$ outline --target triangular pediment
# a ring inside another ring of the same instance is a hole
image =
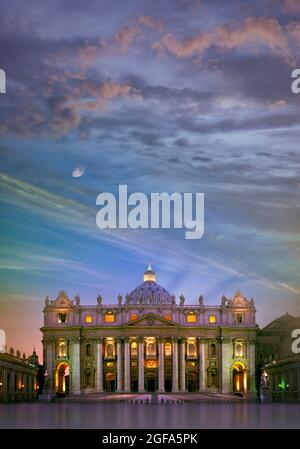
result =
[[[64,291],[60,291],[57,298],[56,299],[54,303],[56,307],[72,307],[73,305],[73,303],[68,296]]]
[[[125,326],[136,327],[150,327],[148,326],[155,327],[173,327],[177,325],[174,321],[167,320],[153,313],[148,313],[135,320],[132,320],[126,323]]]
[[[245,297],[242,292],[238,290],[233,297],[230,302],[231,307],[238,308],[243,308],[248,307],[249,302],[248,301]]]

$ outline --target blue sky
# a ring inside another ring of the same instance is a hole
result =
[[[177,296],[183,293],[188,303],[196,302],[201,293],[208,304],[219,303],[222,293],[231,297],[237,288],[256,301],[258,323],[262,325],[286,311],[299,315],[300,278],[299,273],[300,245],[299,221],[300,167],[299,144],[299,96],[291,94],[291,71],[300,65],[300,5],[296,0],[276,1],[193,1],[179,0],[159,2],[135,1],[54,1],[45,3],[29,0],[24,8],[19,2],[3,0],[0,7],[0,65],[7,73],[7,94],[0,96],[1,172],[0,176],[1,224],[1,263],[0,326],[7,328],[9,341],[29,351],[31,343],[41,338],[36,330],[41,323],[44,296],[54,297],[62,288],[72,297],[78,293],[84,303],[95,303],[99,292],[109,304],[116,302],[118,293],[124,295],[137,286],[150,259],[156,271],[159,282]],[[205,192],[205,236],[199,241],[184,240],[183,231],[151,230],[122,230],[100,231],[96,224],[96,197],[101,192],[116,192],[119,184],[127,184],[129,192]],[[72,172],[77,166],[86,168],[83,176],[74,179]]]

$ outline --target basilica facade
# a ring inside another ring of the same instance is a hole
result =
[[[96,305],[82,305],[78,295],[72,300],[62,290],[56,299],[51,300],[47,297],[45,301],[43,335],[44,363],[46,367],[47,383],[50,392],[59,396],[71,396],[110,392],[174,392],[216,392],[226,394],[235,394],[246,397],[255,396],[256,392],[255,358],[256,338],[255,309],[253,299],[248,300],[238,290],[232,298],[222,297],[219,305],[205,305],[201,295],[196,305],[186,304],[183,294],[178,300],[165,289],[156,282],[156,275],[150,265],[144,274],[144,282],[123,299],[119,294],[116,304],[105,304],[99,294]]]

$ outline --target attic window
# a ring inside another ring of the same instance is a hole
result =
[[[58,324],[65,323],[67,323],[67,314],[65,313],[59,313],[58,316]]]
[[[236,312],[235,315],[235,323],[240,324],[244,323],[243,322],[243,313],[239,312]]]
[[[105,315],[104,320],[107,323],[111,323],[115,322],[115,316],[112,311],[108,311]]]
[[[189,312],[186,317],[186,321],[189,323],[195,323],[196,321],[196,316],[194,312]]]

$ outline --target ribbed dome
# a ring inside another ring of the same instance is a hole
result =
[[[169,292],[163,287],[156,283],[156,276],[150,265],[145,273],[144,278],[145,280],[145,275],[147,274],[151,275],[148,277],[152,280],[146,280],[135,289],[129,294],[129,299],[128,303],[131,304],[172,304],[173,299]]]

